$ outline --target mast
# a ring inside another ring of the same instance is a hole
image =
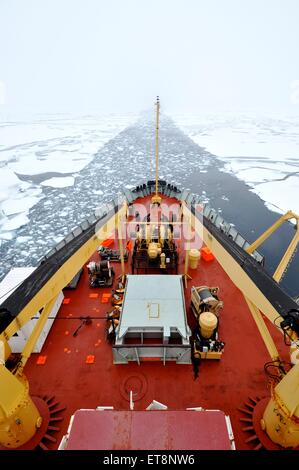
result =
[[[156,145],[155,149],[156,161],[156,197],[158,194],[158,182],[159,162],[159,115],[160,107],[159,96],[157,96],[156,109]]]
[[[159,168],[159,121],[160,105],[159,96],[157,96],[156,107],[156,129],[155,150],[156,169],[155,184],[155,194],[152,198],[152,203],[155,204],[155,203],[159,205],[161,202],[161,198],[158,193]]]

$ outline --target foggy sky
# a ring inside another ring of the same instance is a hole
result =
[[[164,109],[180,112],[266,110],[299,112],[299,35],[298,21],[299,13],[299,0],[37,0],[0,0],[0,110],[27,110],[39,112],[135,112],[151,107],[156,95],[160,95]]]

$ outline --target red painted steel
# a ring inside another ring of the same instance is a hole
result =
[[[99,450],[129,449],[140,450],[162,450],[166,449],[185,450],[230,450],[231,446],[226,425],[224,412],[218,411],[132,411],[107,411],[79,410],[75,414],[68,443],[67,442],[66,450],[90,450],[94,449]]]
[[[220,319],[220,337],[226,344],[221,361],[202,361],[198,379],[194,380],[192,366],[158,362],[143,362],[139,365],[133,362],[126,365],[113,365],[111,344],[106,341],[105,326],[105,315],[111,305],[101,303],[102,294],[111,292],[111,289],[89,288],[86,265],[76,290],[67,290],[68,303],[64,302],[52,327],[41,353],[47,356],[47,362],[41,367],[36,364],[37,354],[32,354],[24,369],[30,383],[30,394],[35,395],[54,395],[67,409],[63,412],[64,420],[60,424],[61,432],[55,434],[58,442],[66,432],[71,415],[78,409],[109,405],[118,410],[129,410],[128,399],[123,396],[122,384],[139,374],[144,375],[146,382],[146,391],[135,403],[135,410],[144,410],[154,400],[164,403],[172,410],[184,410],[190,407],[201,407],[211,409],[220,409],[231,418],[237,449],[249,449],[251,445],[245,443],[246,436],[241,429],[245,425],[239,422],[240,414],[236,409],[250,396],[268,396],[269,391],[263,366],[270,358],[242,295],[215,259],[211,264],[200,260],[197,270],[189,270],[193,280],[188,280],[188,287],[185,291],[186,304],[189,324],[193,328],[195,320],[190,310],[190,290],[193,285],[220,286],[219,295],[224,304]],[[283,358],[287,357],[287,349],[284,345],[282,336],[275,327],[266,322]],[[81,328],[75,338],[72,334],[80,324],[79,316],[91,316],[92,324]],[[184,273],[184,262],[183,243],[180,248],[179,272]],[[112,263],[116,273],[116,279],[120,274],[120,263]],[[87,355],[94,355],[94,364],[85,364]],[[130,257],[126,264],[126,270],[130,273]],[[173,203],[177,200],[162,198],[167,202]],[[99,255],[95,253],[93,260],[99,260]],[[98,298],[89,295],[99,293]],[[48,444],[54,448],[58,445]]]

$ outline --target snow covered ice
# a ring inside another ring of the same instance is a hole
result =
[[[43,186],[61,187],[72,186],[76,176],[92,159],[94,154],[108,141],[116,135],[135,119],[135,115],[108,115],[96,117],[90,116],[76,118],[63,116],[46,116],[36,119],[28,117],[16,121],[0,120],[0,178],[1,182],[0,197],[0,237],[7,239],[9,230],[14,230],[28,222],[28,214],[30,210],[38,201],[44,197]]]
[[[28,123],[28,132],[24,132],[24,123],[0,123],[0,175],[2,183],[0,202],[1,277],[13,266],[34,266],[54,246],[74,228],[94,212],[96,207],[115,198],[125,188],[131,188],[155,176],[155,138],[154,117],[151,113],[150,118],[144,116],[138,120],[134,115],[64,119],[60,117]],[[277,212],[286,207],[296,210],[294,193],[298,188],[298,161],[296,156],[297,142],[294,136],[297,124],[294,120],[288,132],[286,124],[284,131],[289,147],[288,157],[272,158],[269,151],[263,157],[230,151],[228,139],[217,143],[218,149],[209,147],[203,140],[207,133],[215,139],[216,125],[214,121],[200,121],[196,118],[174,117],[184,132],[167,117],[162,114],[160,133],[160,159],[159,172],[160,178],[201,195],[203,202],[209,203],[218,210],[246,236],[246,232],[257,226],[257,217],[270,225],[264,216],[266,209],[264,203],[249,191],[261,192],[261,197]],[[239,120],[236,136],[254,140],[251,121],[246,125]],[[259,200],[259,212],[248,213],[242,219],[242,206],[256,204]],[[263,141],[267,140],[271,127],[268,121],[267,128],[263,135]],[[227,129],[232,125],[226,121],[220,125]],[[210,150],[220,153],[221,148],[223,153],[217,157]],[[274,133],[278,133],[277,122]],[[15,144],[12,140],[15,132]]]
[[[284,213],[291,209],[299,214],[299,116],[262,116],[251,114],[217,114],[189,115],[178,114],[173,117],[178,126],[199,145],[218,157],[225,163],[224,170],[233,174],[250,185],[253,191],[265,201],[268,207],[280,213]],[[297,198],[293,197],[297,191]]]

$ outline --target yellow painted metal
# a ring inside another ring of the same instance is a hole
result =
[[[276,270],[273,275],[273,278],[278,282],[280,281],[282,276],[286,269],[296,249],[299,242],[299,224],[297,224],[297,228],[296,233],[289,245],[280,262]]]
[[[192,248],[189,253],[190,269],[197,269],[198,265],[198,262],[200,258],[200,253],[198,249]]]
[[[29,396],[29,386],[25,377],[14,376],[4,365],[0,365],[0,381],[1,385],[0,390],[0,443],[7,448],[16,448],[21,446],[33,437],[38,427],[40,427],[42,420],[38,410]]]
[[[272,396],[265,410],[261,424],[261,425],[272,441],[280,445],[285,448],[290,447],[297,447],[299,444],[299,363],[292,368],[272,391]]]
[[[188,279],[192,279],[192,278],[188,273],[189,267],[189,263],[190,243],[190,235],[191,219],[192,215],[190,211],[189,210],[188,216],[186,213],[185,218],[185,232],[184,232],[187,239],[185,243],[185,259],[184,274],[184,278],[185,288],[187,288],[187,283]],[[182,202],[182,206],[186,209],[186,206],[184,202]]]
[[[33,333],[33,337],[23,351],[24,363],[32,350],[34,339],[37,335],[42,323],[47,317],[47,312],[51,304],[62,289],[74,276],[99,246],[115,228],[119,219],[127,211],[124,205],[117,214],[113,215],[97,233],[81,247],[77,251],[52,277],[33,298],[19,314],[17,318],[8,326],[0,338],[4,343],[39,310],[46,305],[41,317],[39,325]],[[0,388],[0,441],[4,446],[17,447],[31,438],[40,422],[40,417],[38,411],[29,396],[27,381],[22,377],[14,375],[6,369],[4,365],[0,365],[0,382],[6,386]],[[222,246],[193,215],[184,204],[182,208],[184,214],[198,233],[203,235],[204,242],[211,250],[220,264],[236,285],[244,294],[252,309],[254,318],[258,320],[260,326],[259,330],[263,332],[262,336],[268,337],[260,321],[262,318],[259,309],[273,322],[278,317],[278,313],[263,294],[242,269],[239,265]],[[298,431],[294,430],[294,421],[293,416],[297,417],[298,400],[292,401],[288,387],[280,389],[277,385],[272,400],[275,404],[279,403],[291,424],[287,431],[292,437],[287,442],[284,431],[281,441],[293,444],[297,438]],[[292,374],[291,386],[291,397],[294,392],[298,397],[299,376]],[[271,357],[276,357],[277,352],[275,347],[266,338],[266,345]],[[265,414],[264,418],[269,436],[273,430],[272,420]],[[204,358],[216,358],[217,353],[208,353]],[[283,383],[294,369],[299,370],[296,365],[279,384]],[[188,256],[185,266],[185,275],[188,270]],[[268,406],[273,416],[273,407],[270,402]]]
[[[117,213],[108,219],[104,225],[96,231],[94,235],[71,256],[56,272],[21,311],[0,336],[0,340],[10,339],[21,327],[29,321],[31,317],[48,303],[52,299],[58,296],[59,292],[71,281],[76,274],[95,252],[97,247],[114,231],[117,224],[118,213],[121,215],[125,213],[125,206],[123,205]]]
[[[32,332],[21,354],[21,359],[17,371],[18,375],[22,374],[23,369],[32,352],[37,341],[52,310],[58,297],[56,297],[49,302],[48,302],[42,311],[41,315],[36,323]]]
[[[223,351],[218,352],[214,351],[210,351],[206,352],[202,352],[200,353],[201,357],[199,358],[203,359],[207,359],[220,360],[223,353]]]
[[[5,351],[4,342],[2,341],[0,341],[0,363],[1,365],[5,364]]]
[[[157,223],[157,221],[138,221],[138,225],[156,226],[158,225],[161,226],[169,226],[170,222],[169,221],[163,222],[165,221],[160,221]],[[171,225],[176,226],[176,225],[181,226],[182,226],[185,224],[181,222],[171,222]],[[128,224],[132,224],[132,221],[129,221]]]
[[[255,306],[253,302],[249,300],[245,295],[244,297],[247,303],[250,311],[259,331],[262,338],[270,356],[272,360],[279,360],[280,358],[278,351],[273,340],[265,323],[261,313],[257,307]]]
[[[215,256],[219,263],[226,272],[234,284],[240,289],[243,294],[264,341],[268,351],[273,360],[279,359],[279,354],[266,326],[260,312],[261,312],[277,327],[283,319],[261,291],[232,257],[224,248],[208,231],[203,225],[197,217],[191,221],[197,233],[202,235],[204,243],[208,246]],[[272,393],[272,397],[267,406],[261,424],[263,430],[264,428],[272,441],[279,444],[284,447],[297,447],[299,444],[299,364],[296,364],[283,378],[275,388]],[[294,213],[290,212],[280,220],[279,226],[283,221],[294,217]],[[184,217],[190,215],[190,210],[184,205],[182,205]],[[262,240],[252,248],[253,252],[263,240]],[[298,229],[298,218],[296,215]]]
[[[278,282],[280,281],[296,249],[299,242],[299,216],[292,211],[288,211],[283,215],[270,227],[254,242],[245,250],[251,254],[275,231],[285,222],[292,219],[296,219],[296,233],[289,245],[278,266],[274,274],[273,273],[273,278]]]
[[[162,200],[161,196],[158,194],[156,194],[152,196],[151,202],[154,204],[160,204]]]
[[[166,257],[165,253],[161,253],[160,260],[160,267],[161,269],[165,269],[166,267]]]
[[[249,253],[253,253],[262,243],[288,219],[290,214],[291,214],[291,211],[290,211],[280,217],[277,221],[258,237],[250,246],[245,249]]]
[[[122,225],[122,220],[121,215],[124,215],[122,214],[118,214],[117,221],[117,225],[118,239],[120,255],[121,265],[122,276],[122,280],[124,283],[125,275],[125,271],[124,252],[123,242]],[[125,210],[125,215],[126,213],[126,208]]]
[[[208,339],[212,336],[217,326],[217,316],[213,313],[209,311],[205,311],[207,312],[202,312],[199,316],[198,320],[200,328],[201,335],[205,338]]]
[[[4,348],[4,359],[7,360],[11,353],[12,352],[9,344],[6,338],[6,335],[4,334],[0,336],[0,341],[2,341]]]
[[[155,148],[156,164],[156,195],[158,195],[158,188],[159,168],[159,118],[160,104],[159,97],[157,97],[156,108],[156,144]]]
[[[158,189],[159,169],[159,121],[160,105],[159,96],[157,96],[156,107],[156,127],[155,158],[156,167],[155,182],[155,194],[152,198],[152,203],[156,203],[160,204],[161,202],[161,198],[158,193]]]
[[[252,303],[277,327],[283,319],[278,312],[238,263],[227,251],[220,242],[217,241],[203,225],[198,217],[191,218],[191,223],[197,233],[203,237],[203,241],[212,252],[223,269],[227,273],[231,280]],[[191,213],[189,209],[186,205],[182,205],[183,215],[189,218]]]
[[[150,259],[155,259],[161,252],[161,245],[158,243],[154,242],[150,242],[148,246],[147,252]]]
[[[187,282],[188,278],[190,278],[188,273],[189,261],[189,245],[188,247],[189,242],[186,242],[187,246],[186,245],[185,255],[185,259],[184,276],[185,288],[187,288]]]
[[[18,316],[6,329],[1,335],[0,338],[4,343],[27,322],[38,311],[43,308],[41,315],[34,328],[29,340],[22,353],[21,364],[15,375],[7,369],[4,364],[0,364],[0,442],[5,446],[11,448],[19,447],[32,438],[41,423],[41,418],[37,409],[30,397],[28,383],[22,372],[24,366],[32,351],[59,293],[70,281],[98,247],[117,226],[118,217],[125,215],[127,206],[123,205],[119,211],[107,220],[105,224],[95,232],[95,234],[66,261],[23,309]]]

